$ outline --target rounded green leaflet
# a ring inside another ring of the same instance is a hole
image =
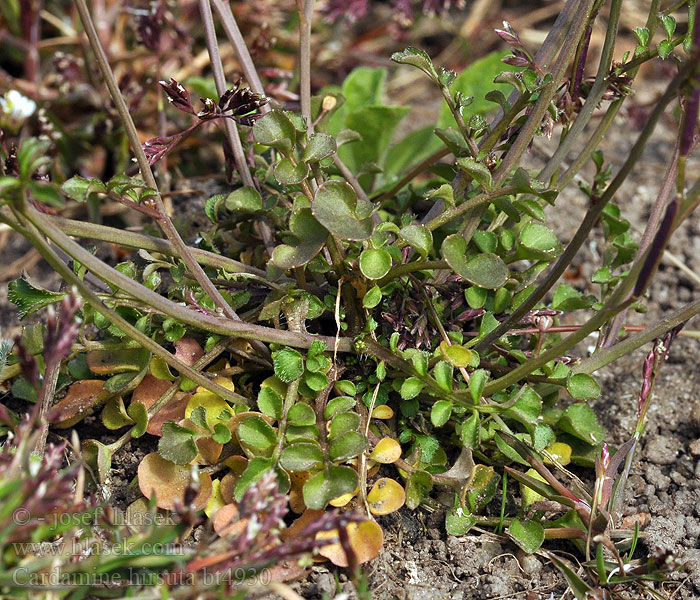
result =
[[[297,243],[284,244],[276,247],[273,252],[272,260],[275,266],[285,270],[305,265],[319,253],[329,233],[314,217],[310,208],[303,208],[296,211],[290,216],[289,223],[290,230]]]
[[[508,529],[507,532],[513,541],[525,552],[529,554],[536,552],[544,541],[545,534],[544,529],[537,521],[522,521],[514,519]]]
[[[244,186],[230,193],[225,200],[226,209],[232,212],[250,213],[263,210],[262,199],[259,192],[252,187]]]
[[[274,110],[268,113],[257,120],[253,127],[253,136],[256,142],[260,144],[270,146],[279,150],[286,155],[290,154],[296,139],[296,129],[288,117],[282,111]]]
[[[443,257],[453,271],[474,285],[488,289],[495,289],[504,285],[507,280],[509,273],[507,266],[499,256],[491,253],[483,253],[467,258],[466,252],[467,248],[466,242],[460,234],[453,234],[444,239],[441,249]]]
[[[601,393],[601,389],[599,385],[591,375],[584,373],[578,373],[576,374],[571,374],[567,380],[567,390],[572,397],[577,400],[591,400],[599,397]]]
[[[251,416],[242,421],[238,427],[238,436],[241,442],[251,448],[264,452],[274,447],[277,442],[275,431],[264,419],[255,416]]]
[[[308,405],[302,402],[298,402],[289,409],[288,416],[288,422],[292,425],[303,426],[314,425],[316,421],[315,411]]]
[[[357,431],[361,424],[360,416],[354,412],[347,412],[338,414],[334,417],[330,424],[329,439],[333,440],[350,431]]]
[[[290,158],[284,158],[277,163],[274,169],[274,174],[277,181],[282,185],[295,185],[300,183],[306,179],[309,173],[309,168],[307,164],[303,162],[301,162],[295,165]]]
[[[275,419],[280,419],[282,414],[283,402],[282,398],[276,391],[269,387],[262,387],[259,393],[257,401],[259,410],[264,414]]]
[[[521,232],[519,238],[519,256],[521,255],[525,258],[529,258],[543,260],[551,260],[557,256],[561,250],[561,246],[554,233],[547,227],[538,223],[529,223]]]
[[[321,510],[325,508],[329,501],[345,494],[352,493],[357,486],[358,479],[357,472],[350,467],[344,466],[331,466],[312,476],[304,485],[303,490],[303,497],[305,505],[310,509],[315,510]]]
[[[433,405],[430,418],[434,427],[442,427],[450,418],[452,411],[452,402],[445,400],[439,400]]]
[[[319,444],[315,442],[308,441],[295,442],[287,446],[283,451],[280,457],[280,465],[289,472],[308,471],[323,461],[323,456]]]
[[[362,274],[369,279],[377,280],[385,276],[390,270],[392,263],[391,255],[384,249],[374,249],[370,248],[362,252],[359,258],[359,264]]]
[[[399,233],[400,238],[416,250],[425,258],[431,251],[433,247],[433,238],[432,233],[427,227],[420,225],[409,225],[402,228]]]
[[[373,223],[370,217],[372,207],[371,203],[358,201],[354,190],[348,183],[336,181],[328,181],[320,186],[316,192],[312,206],[312,211],[317,220],[328,230],[344,240],[359,241],[367,239],[372,235]]]
[[[359,455],[367,447],[367,440],[365,436],[355,431],[350,431],[339,437],[331,443],[328,453],[332,461],[343,461]]]
[[[285,383],[289,383],[300,377],[304,373],[303,357],[298,351],[288,348],[284,348],[274,354],[273,359],[274,371],[278,378]]]
[[[337,149],[336,142],[332,136],[322,133],[314,133],[311,137],[304,151],[302,158],[303,162],[318,162],[335,153]]]
[[[367,291],[362,301],[364,308],[370,309],[374,308],[381,302],[383,294],[380,288],[375,285]]]

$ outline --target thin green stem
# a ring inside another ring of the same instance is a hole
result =
[[[539,174],[538,179],[547,182],[555,172],[561,162],[568,154],[573,144],[580,136],[593,114],[608,86],[608,80],[621,12],[622,0],[613,0],[610,7],[610,14],[608,20],[608,28],[601,54],[598,72],[592,87],[574,123],[545,167]]]
[[[687,321],[700,313],[700,299],[699,299],[685,305],[657,323],[622,341],[609,348],[597,352],[577,365],[573,369],[573,373],[592,373],[607,365],[621,357],[628,354],[647,343],[661,337],[671,329]]]
[[[112,243],[125,247],[155,252],[174,257],[178,256],[178,252],[170,241],[122,229],[59,217],[52,217],[52,223],[67,235],[77,237]],[[266,279],[266,271],[217,254],[197,248],[190,247],[189,250],[197,262],[205,266],[220,269],[230,273],[248,274],[259,277],[261,281]],[[0,214],[0,218],[7,216]]]
[[[54,243],[65,252],[99,277],[134,297],[139,298],[163,313],[182,322],[204,330],[228,336],[262,342],[284,344],[295,347],[308,348],[316,338],[325,341],[329,347],[335,346],[335,338],[285,331],[201,313],[197,313],[156,293],[107,265],[87,251],[56,228],[51,227],[51,218],[29,207],[26,214],[31,222],[35,226]],[[352,352],[352,340],[342,337],[338,342],[338,349],[342,352]]]
[[[297,0],[297,9],[299,17],[299,64],[300,80],[299,84],[301,111],[302,116],[306,122],[309,134],[313,133],[313,123],[311,117],[311,51],[310,46],[312,22],[315,0]]]
[[[394,186],[374,199],[376,203],[380,204],[384,201],[394,197],[403,187],[414,180],[416,176],[441,159],[449,155],[451,152],[448,148],[444,148],[435,152],[425,159],[407,171],[406,175],[399,180]]]
[[[445,260],[433,260],[431,261],[414,261],[399,265],[393,268],[381,279],[377,281],[377,286],[382,287],[393,280],[413,272],[418,271],[444,269],[451,269]]]
[[[446,224],[456,218],[472,210],[490,202],[497,198],[507,196],[518,191],[513,187],[507,186],[500,189],[487,192],[483,192],[447,210],[427,223],[425,227],[433,231]]]

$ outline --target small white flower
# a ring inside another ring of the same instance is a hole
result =
[[[9,90],[5,95],[0,97],[0,120],[4,126],[14,130],[18,130],[26,119],[30,117],[35,111],[37,107],[36,103],[32,100],[24,96],[16,90]]]

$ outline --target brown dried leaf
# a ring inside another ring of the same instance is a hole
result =
[[[188,337],[184,337],[173,343],[176,350],[175,353],[175,357],[183,362],[190,367],[194,365],[198,360],[204,356],[204,351],[198,342],[194,338]]]
[[[177,465],[164,459],[157,453],[150,453],[144,457],[138,468],[138,480],[139,488],[146,498],[156,497],[156,506],[168,510],[174,510],[176,499],[183,503],[184,493],[190,482],[191,476],[191,467],[187,465]],[[195,510],[201,510],[205,507],[212,492],[212,483],[211,476],[207,473],[199,472],[200,489],[193,503]]]
[[[110,397],[110,393],[103,391],[104,380],[83,380],[75,382],[71,385],[65,397],[51,408],[51,422],[54,427],[61,428],[71,427],[92,413]]]
[[[381,528],[375,521],[365,521],[360,523],[351,523],[348,527],[348,532],[350,539],[350,544],[354,551],[359,564],[367,562],[377,557],[382,547],[383,541],[383,533]],[[338,542],[323,547],[319,550],[319,554],[327,558],[335,565],[341,567],[349,566],[347,557],[340,543]],[[318,532],[315,539],[327,539],[339,536],[337,530]]]

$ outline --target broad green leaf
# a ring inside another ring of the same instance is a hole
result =
[[[419,252],[423,258],[426,258],[428,254],[432,251],[433,245],[433,238],[432,233],[427,227],[420,225],[409,225],[401,229],[399,233],[400,239],[407,243]]]
[[[73,200],[80,202],[85,202],[91,192],[106,192],[106,186],[98,179],[94,178],[88,179],[78,176],[74,176],[64,182],[61,186],[62,191]]]
[[[449,535],[460,536],[466,535],[469,531],[476,523],[477,519],[468,510],[461,507],[458,496],[455,494],[455,502],[453,507],[447,512],[445,520],[445,526],[446,530]]]
[[[417,508],[432,489],[432,478],[428,472],[421,470],[416,470],[409,474],[406,486],[406,505],[409,509],[413,509]]]
[[[302,157],[302,161],[307,162],[318,162],[331,155],[337,151],[336,142],[332,136],[322,133],[314,133],[309,140]]]
[[[262,199],[259,192],[254,188],[245,186],[235,190],[228,195],[225,200],[225,205],[228,210],[232,212],[243,213],[254,213],[263,209]]]
[[[490,375],[490,373],[484,369],[477,369],[470,375],[469,388],[470,394],[475,404],[480,402],[483,388]]]
[[[237,431],[241,443],[252,449],[265,453],[273,449],[277,442],[277,438],[274,430],[263,418],[252,416],[243,420],[239,425]]]
[[[179,425],[171,421],[162,424],[162,436],[159,441],[158,446],[158,453],[165,459],[176,464],[183,465],[188,464],[196,458],[199,452],[193,437],[196,433],[194,430]]]
[[[351,431],[357,431],[361,424],[360,416],[354,412],[343,412],[345,413],[340,413],[334,417],[330,424],[329,439],[333,440]]]
[[[324,227],[344,240],[365,240],[371,236],[373,227],[372,219],[368,217],[372,207],[366,207],[358,200],[352,187],[344,182],[330,181],[321,185],[316,192],[312,207],[313,214]]]
[[[316,421],[316,416],[314,410],[308,405],[302,402],[298,402],[289,409],[288,416],[288,424],[300,426],[314,425]]]
[[[577,400],[590,400],[598,398],[601,394],[601,389],[599,385],[591,375],[583,373],[579,373],[575,374],[570,374],[567,380],[567,390],[571,396],[573,398]]]
[[[259,410],[264,414],[277,420],[278,420],[282,417],[283,399],[275,390],[270,387],[261,387],[257,400]]]
[[[141,437],[147,430],[149,418],[147,410],[145,406],[142,402],[132,402],[127,410],[128,415],[134,422],[131,432],[132,437],[137,438]]]
[[[235,499],[238,503],[242,499],[245,492],[249,486],[261,479],[263,475],[273,467],[273,460],[268,458],[254,457],[249,461],[246,469],[238,480],[235,487],[234,494]]]
[[[481,512],[485,507],[493,498],[498,489],[498,485],[500,478],[492,466],[488,466],[481,464],[476,464],[474,469],[467,495],[467,505],[473,513]]]
[[[530,386],[526,385],[517,392],[513,393],[518,397],[513,405],[505,411],[504,416],[511,418],[527,426],[529,429],[535,426],[539,418],[542,406],[542,399]]]
[[[391,60],[400,64],[411,65],[421,70],[433,80],[437,85],[438,81],[438,74],[429,56],[425,51],[412,47],[408,47],[402,51],[393,53],[391,57]]]
[[[302,442],[295,442],[287,446],[283,451],[280,457],[280,465],[285,469],[291,472],[308,471],[323,462],[323,456],[318,443],[301,441]]]
[[[364,308],[371,309],[375,308],[381,301],[383,296],[381,289],[376,285],[367,291],[365,295],[362,300]]]
[[[256,142],[263,145],[270,146],[281,151],[285,155],[289,155],[296,140],[296,129],[288,117],[284,112],[277,110],[273,110],[259,118],[255,123],[253,127],[253,136]]]
[[[325,389],[328,385],[329,381],[328,377],[325,373],[321,372],[310,372],[305,375],[304,380],[306,384],[311,390],[315,392],[319,392]],[[313,360],[317,360],[315,359],[308,359],[307,364]]]
[[[390,270],[392,263],[392,258],[388,251],[382,248],[378,249],[369,248],[365,250],[360,254],[359,261],[359,266],[363,275],[369,279],[377,280],[385,276]]]
[[[350,431],[333,441],[330,445],[328,452],[329,457],[334,461],[343,461],[359,455],[367,446],[367,440],[365,436],[355,431]]]
[[[490,190],[492,186],[492,177],[488,168],[482,163],[468,157],[462,157],[456,160],[457,167],[464,171],[483,188],[486,190]]]
[[[567,311],[589,308],[596,302],[595,296],[585,296],[580,292],[567,284],[561,283],[557,288],[554,294],[551,307],[556,310]]]
[[[289,348],[285,348],[273,354],[273,362],[275,375],[284,383],[289,383],[300,377],[304,371],[303,357],[298,351]]]
[[[7,299],[18,307],[18,317],[22,319],[31,314],[45,307],[61,301],[68,293],[58,293],[36,287],[23,278],[13,281],[8,285]]]
[[[472,239],[481,252],[488,253],[493,253],[497,250],[498,244],[498,238],[494,232],[478,230],[474,232]]]
[[[457,368],[465,367],[469,365],[472,359],[472,355],[471,351],[460,345],[454,344],[449,344],[444,341],[440,343],[439,348],[443,358],[449,362],[453,366]]]
[[[569,406],[562,415],[557,424],[561,430],[591,445],[596,445],[600,443],[604,440],[605,434],[604,428],[600,426],[593,411],[587,404],[581,403],[577,403]]]
[[[289,220],[290,231],[294,237],[294,243],[279,245],[273,252],[272,260],[277,267],[284,270],[305,265],[320,252],[328,236],[328,232],[314,217],[310,208],[302,208],[292,213]]]
[[[474,285],[488,289],[495,289],[504,285],[509,275],[508,268],[500,257],[494,254],[484,253],[467,258],[466,251],[466,242],[460,234],[453,234],[444,239],[441,249],[443,257],[453,271]]]
[[[329,467],[312,476],[304,485],[303,490],[303,496],[304,502],[309,509],[316,510],[321,510],[325,508],[329,501],[340,496],[354,492],[357,486],[358,480],[357,472],[350,467],[344,466],[329,466]]]
[[[531,554],[537,551],[543,543],[545,534],[544,529],[537,521],[521,521],[515,518],[509,527],[507,531],[512,540],[526,553]]]
[[[309,172],[309,168],[307,164],[303,162],[300,162],[296,165],[294,165],[290,158],[284,158],[277,163],[274,169],[274,175],[277,181],[282,185],[295,185],[300,183],[308,177]]]
[[[351,396],[340,396],[330,400],[326,406],[324,413],[324,417],[326,420],[330,420],[336,415],[342,412],[346,412],[352,409],[356,404],[355,398]]]
[[[101,416],[102,421],[106,428],[112,430],[117,430],[128,425],[134,423],[127,413],[123,400],[120,395],[109,399],[106,403],[102,411]]]
[[[550,229],[543,225],[538,223],[528,223],[519,235],[518,256],[524,258],[549,261],[553,260],[561,252],[561,246],[555,235]]]
[[[447,392],[451,392],[453,389],[453,367],[448,361],[439,361],[433,369],[433,376],[441,388]]]
[[[480,421],[478,412],[474,412],[467,420],[463,422],[459,430],[460,438],[464,447],[474,449],[478,447],[479,437]]]
[[[438,400],[432,407],[430,416],[433,427],[441,427],[447,423],[451,415],[453,406],[451,401],[443,400]]]
[[[410,377],[405,379],[401,386],[400,391],[401,398],[405,400],[409,400],[415,398],[422,390],[424,386],[423,382],[418,378],[414,377]]]

